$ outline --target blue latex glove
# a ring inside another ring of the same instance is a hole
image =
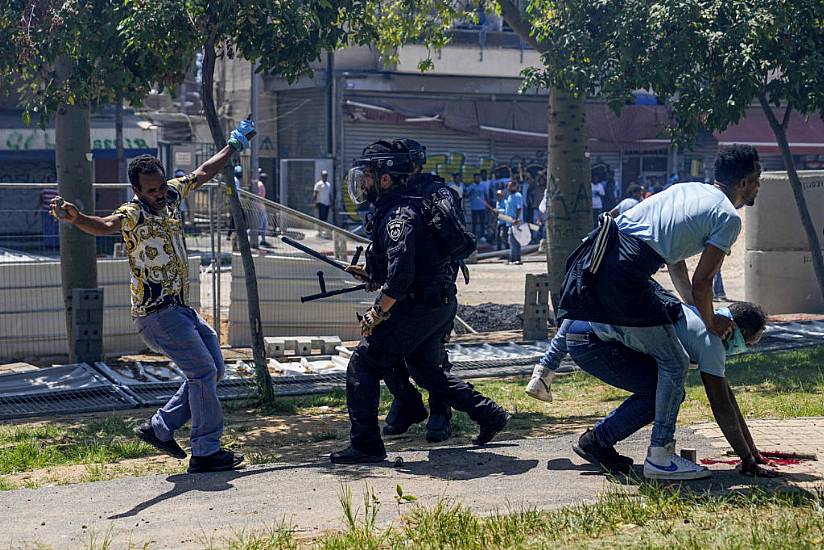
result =
[[[255,131],[254,122],[250,120],[241,120],[238,124],[235,130],[232,131],[228,140],[228,144],[232,146],[238,152],[248,148],[250,135],[254,135]]]

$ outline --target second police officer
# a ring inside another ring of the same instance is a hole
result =
[[[384,436],[403,434],[414,424],[427,419],[425,439],[430,442],[442,442],[451,437],[451,408],[435,394],[429,394],[429,411],[425,408],[420,393],[409,383],[409,370],[403,361],[385,373],[384,381],[394,398],[387,414],[383,432]],[[404,139],[399,141],[408,149],[412,166],[412,173],[406,184],[408,194],[423,198],[435,195],[442,190],[448,190],[446,183],[439,176],[422,171],[426,161],[426,148],[415,140]],[[462,212],[462,206],[456,194],[447,191],[444,196],[453,202],[452,206],[456,212]],[[445,348],[441,365],[444,370],[451,371],[451,366]],[[453,261],[450,266],[454,283],[460,265]],[[443,342],[447,342],[452,330],[451,326],[445,331]]]
[[[452,261],[438,241],[438,236],[420,200],[408,192],[407,183],[413,171],[409,148],[402,142],[378,141],[366,147],[348,175],[349,193],[355,203],[370,202],[376,209],[367,229],[372,242],[366,253],[366,271],[372,284],[381,285],[379,297],[361,320],[362,339],[351,357],[347,370],[347,403],[351,426],[350,447],[330,454],[333,463],[363,463],[384,461],[386,454],[378,423],[380,380],[397,365],[405,363],[414,381],[448,406],[467,413],[470,418],[479,424],[480,432],[473,442],[479,445],[489,442],[506,424],[510,417],[501,407],[443,368],[445,334],[451,329],[457,305]]]

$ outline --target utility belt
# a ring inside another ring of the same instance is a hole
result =
[[[433,283],[428,285],[416,286],[411,289],[407,294],[407,299],[414,302],[421,303],[431,308],[437,307],[449,303],[451,299],[457,295],[457,288],[455,284],[450,282],[444,282],[442,283]]]

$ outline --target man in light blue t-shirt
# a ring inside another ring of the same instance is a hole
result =
[[[659,293],[651,277],[666,262],[675,287],[685,303],[694,304],[708,331],[722,338],[733,329],[732,321],[714,313],[712,305],[712,281],[741,231],[741,221],[735,210],[753,204],[758,191],[761,170],[757,151],[749,146],[734,146],[720,152],[715,162],[715,184],[683,183],[656,194],[618,216],[614,222],[608,217],[602,218],[601,226],[590,234],[569,259],[557,311],[559,319],[584,320],[612,325],[620,341],[632,348],[643,347],[656,361],[658,368],[655,417],[649,450],[649,462],[666,468],[670,464],[680,464],[671,477],[689,475],[681,467],[700,472],[700,466],[676,461],[669,444],[674,433],[689,357],[672,326],[683,314],[680,303],[665,294]],[[701,258],[691,280],[687,271],[685,259],[700,254]]]
[[[488,183],[481,181],[481,177],[480,173],[473,174],[474,180],[468,188],[467,193],[469,200],[469,204],[471,215],[471,231],[477,238],[480,243],[483,238],[485,241],[487,210],[486,198],[488,193]]]
[[[514,181],[510,181],[508,185],[509,194],[506,200],[505,214],[514,221],[507,221],[507,225],[509,229],[509,244],[510,248],[509,261],[510,264],[521,264],[521,245],[515,237],[513,233],[513,227],[520,227],[523,223],[523,213],[524,201],[523,196],[519,191],[519,185]]]
[[[629,473],[632,463],[630,458],[618,454],[614,446],[652,421],[655,413],[657,366],[653,358],[645,353],[643,347],[632,347],[621,343],[619,332],[609,325],[567,320],[562,324],[541,362],[544,370],[539,379],[544,389],[543,397],[527,390],[531,396],[551,402],[550,384],[561,361],[568,354],[581,369],[611,385],[628,391],[632,394],[617,408],[584,433],[573,448],[578,455],[612,473]],[[755,445],[726,378],[726,357],[740,353],[759,341],[765,329],[766,316],[758,305],[746,302],[737,302],[715,311],[734,322],[734,331],[723,341],[706,329],[694,306],[681,305],[684,315],[674,325],[674,329],[691,362],[697,365],[715,418],[730,445],[741,458],[741,474],[772,477],[774,473],[759,466],[767,463]],[[679,468],[670,466],[684,460],[677,454],[670,465],[662,469],[646,460],[643,475],[655,479],[696,479],[709,476],[707,469]]]

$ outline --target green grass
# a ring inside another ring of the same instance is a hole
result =
[[[32,426],[0,426],[0,474],[13,474],[61,464],[101,464],[114,462],[124,459],[140,457],[155,453],[150,446],[134,438],[132,431],[133,424],[118,415],[86,421],[79,428],[58,424],[40,424]]]
[[[339,494],[343,512],[344,529],[309,540],[296,540],[292,529],[283,524],[259,533],[244,530],[225,540],[209,543],[209,549],[264,550],[308,548],[328,550],[448,548],[458,550],[565,548],[599,549],[603,548],[756,549],[805,549],[820,548],[824,539],[824,515],[820,496],[800,492],[771,494],[758,489],[722,496],[682,493],[675,488],[643,483],[635,496],[619,488],[603,494],[595,503],[572,506],[553,511],[529,509],[480,516],[457,502],[444,500],[431,507],[413,505],[390,527],[379,527],[377,518],[381,503],[367,486],[361,502],[354,504],[350,488],[343,486]]]
[[[62,422],[15,425],[0,425],[0,475],[20,473],[58,465],[89,464],[82,480],[97,480],[125,474],[95,466],[157,454],[155,450],[134,438],[131,431],[135,421],[120,414],[69,424]],[[750,418],[790,418],[802,416],[824,416],[824,346],[792,351],[749,355],[731,359],[728,364],[728,375],[743,413]],[[591,424],[618,405],[627,393],[609,387],[583,372],[557,378],[553,383],[554,402],[549,404],[529,398],[524,392],[525,377],[480,380],[475,383],[478,390],[492,398],[514,414],[506,432],[510,438],[573,431]],[[318,415],[334,414],[345,422],[346,398],[343,389],[328,394],[280,398],[275,407],[262,408],[248,402],[227,404],[226,410],[235,421],[227,419],[226,445],[236,445],[254,463],[271,462],[274,458],[261,450],[279,444],[275,438],[255,448],[243,449],[242,438],[272,417],[299,415],[303,421],[314,418],[316,425],[307,429],[304,441],[315,444],[346,439],[348,432],[341,422],[335,428],[319,424]],[[687,382],[687,398],[682,407],[678,423],[689,424],[713,419],[698,373],[691,370]],[[478,428],[464,413],[456,413],[453,418],[453,431],[456,436],[474,434]],[[392,397],[384,388],[380,402],[380,414],[387,414]],[[15,488],[15,482],[0,479],[0,491]],[[411,436],[420,435],[426,429],[422,423],[410,429]]]

